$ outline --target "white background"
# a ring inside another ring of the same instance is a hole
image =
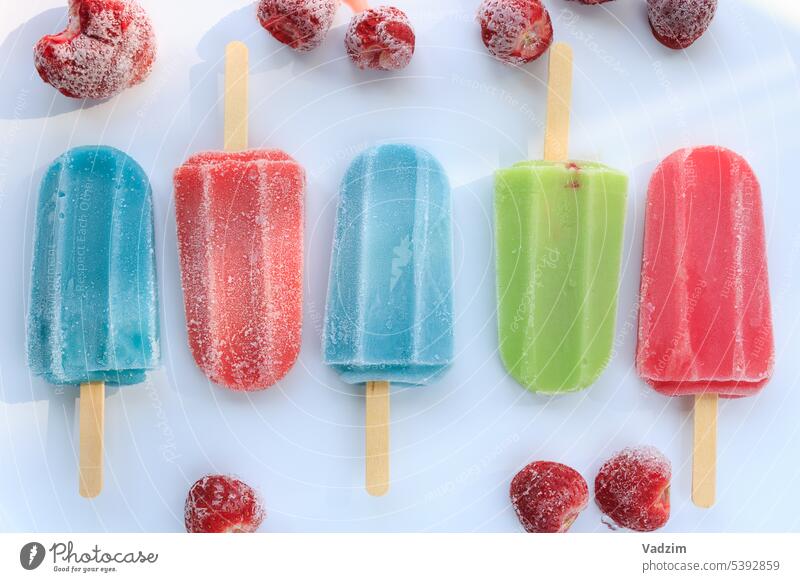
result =
[[[273,41],[257,24],[252,3],[241,1],[144,0],[161,39],[159,60],[149,81],[109,102],[84,104],[62,97],[38,79],[32,64],[32,46],[40,36],[63,29],[66,2],[58,0],[0,1],[0,366],[0,531],[182,531],[185,494],[193,481],[208,472],[233,473],[262,491],[269,515],[261,531],[520,531],[506,492],[514,473],[532,459],[558,460],[577,468],[591,484],[601,463],[621,447],[646,443],[659,447],[673,461],[672,518],[665,531],[798,531],[797,491],[800,484],[799,372],[800,198],[793,173],[800,157],[800,103],[795,63],[800,52],[800,19],[792,2],[723,1],[710,31],[686,52],[668,50],[655,41],[648,28],[643,0],[620,0],[597,7],[547,0],[558,39],[572,43],[577,54],[571,151],[574,158],[599,160],[630,173],[631,181],[615,358],[596,384],[582,393],[549,399],[529,394],[505,374],[497,354],[492,229],[492,171],[527,157],[541,157],[545,100],[546,58],[518,70],[492,60],[483,49],[473,17],[479,0],[396,0],[415,23],[419,46],[411,67],[397,74],[359,73],[343,53],[343,34],[349,12],[344,6],[323,48],[300,56]],[[636,378],[633,362],[646,184],[656,163],[678,147],[712,143],[730,147],[748,158],[763,184],[777,350],[775,377],[760,397],[723,403],[720,411],[718,504],[709,511],[690,504],[691,400],[662,398]],[[127,150],[149,172],[155,193],[164,368],[145,385],[110,392],[107,401],[107,484],[100,498],[87,502],[76,494],[77,391],[58,392],[27,372],[24,345],[35,200],[44,169],[57,155],[74,146],[97,142]],[[387,140],[411,141],[434,152],[453,180],[457,291],[457,363],[443,381],[423,389],[393,391],[392,490],[386,498],[370,498],[363,490],[363,389],[346,385],[321,364],[321,329],[338,184],[348,162],[364,146]],[[188,351],[177,260],[171,173],[190,153],[222,146],[221,60],[226,42],[245,39],[251,50],[252,146],[283,147],[308,169],[304,342],[299,363],[282,383],[262,393],[242,396],[208,384]],[[608,531],[592,503],[572,527],[574,531]]]

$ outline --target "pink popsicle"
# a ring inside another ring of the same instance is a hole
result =
[[[296,360],[301,342],[303,247],[303,201],[305,174],[301,166],[284,152],[276,150],[253,150],[244,152],[211,152],[195,155],[177,170],[175,176],[175,197],[181,267],[190,346],[197,364],[213,382],[238,390],[255,390],[271,386],[287,373]]]
[[[678,150],[660,164],[651,180],[648,193],[642,275],[637,366],[640,376],[663,395],[676,396],[714,393],[726,397],[748,396],[757,393],[771,377],[774,360],[774,351],[761,194],[758,180],[748,163],[734,152],[717,146]]]
[[[714,504],[716,489],[717,398],[756,395],[772,376],[774,351],[763,214],[759,182],[749,164],[738,153],[714,146],[678,150],[661,163],[652,177],[648,193],[641,288],[637,361],[638,374],[657,391],[668,396],[695,395],[692,499],[697,506],[708,508]]]

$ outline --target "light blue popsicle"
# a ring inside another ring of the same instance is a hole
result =
[[[408,385],[425,385],[447,370],[453,359],[453,288],[451,203],[448,179],[441,165],[426,151],[409,145],[393,144],[375,147],[360,154],[351,164],[342,183],[332,259],[325,325],[324,359],[349,384],[379,381]]]
[[[76,385],[87,382],[102,382],[119,385],[135,384],[143,381],[146,372],[160,366],[158,307],[154,244],[152,197],[149,181],[141,167],[125,153],[109,147],[91,146],[71,149],[57,159],[46,172],[40,191],[36,220],[31,297],[28,325],[28,359],[31,371],[55,385]]]

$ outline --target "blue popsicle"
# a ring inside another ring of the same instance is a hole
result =
[[[342,184],[332,260],[326,313],[324,359],[348,383],[383,381],[407,385],[425,385],[443,373],[453,360],[453,293],[451,206],[449,181],[441,165],[427,151],[408,145],[393,144],[377,146],[362,153],[350,165]]]
[[[365,489],[372,495],[384,495],[389,489],[389,384],[424,385],[440,376],[451,364],[453,357],[453,294],[451,205],[449,183],[441,166],[427,151],[408,145],[395,144],[379,146],[365,151],[352,162],[342,183],[334,243],[325,324],[324,359],[348,383],[366,383],[366,451]]]
[[[89,146],[70,150],[57,159],[46,172],[40,191],[36,220],[31,297],[28,327],[28,359],[31,370],[54,385],[75,385],[92,382],[126,385],[142,382],[146,371],[158,367],[160,358],[158,313],[151,188],[143,169],[123,152],[109,147]]]

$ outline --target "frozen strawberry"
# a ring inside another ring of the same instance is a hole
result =
[[[625,449],[606,462],[595,479],[595,500],[601,511],[612,519],[619,526],[642,532],[655,530],[664,526],[670,518],[670,504],[669,493],[671,474],[671,466],[669,460],[659,451],[651,446]]]
[[[539,0],[484,0],[479,9],[478,17],[481,25],[483,41],[491,54],[504,61],[517,65],[528,63],[540,57],[551,45],[553,38],[553,30],[549,13]]]
[[[220,475],[208,475],[197,481],[190,489],[185,506],[185,526],[188,533],[251,533],[257,530],[266,515],[257,492],[245,483],[232,477]]]
[[[326,37],[334,19],[340,0],[261,0],[258,9],[258,18],[262,26],[277,40],[300,52],[310,51],[318,47]]]
[[[349,55],[359,69],[393,70],[402,69],[410,63],[415,50],[415,34],[408,18],[404,12],[394,7],[379,7],[365,10],[356,14],[352,19],[345,38],[345,45]]]
[[[648,16],[653,33],[658,40],[667,47],[675,49],[682,49],[689,46],[702,36],[709,26],[715,14],[717,7],[717,0],[648,0]]]
[[[150,73],[156,56],[156,39],[150,19],[144,9],[134,0],[70,0],[68,27],[59,34],[46,36],[39,40],[34,49],[35,65],[42,79],[69,97],[80,98],[103,99],[111,97],[134,85],[141,83]]]
[[[528,533],[554,533],[567,531],[588,502],[588,486],[583,477],[572,468],[555,462],[537,461],[528,465],[517,474],[512,481],[510,489],[511,500],[520,521]]]
[[[590,5],[594,5],[604,3],[612,0],[576,0],[583,4]]]

